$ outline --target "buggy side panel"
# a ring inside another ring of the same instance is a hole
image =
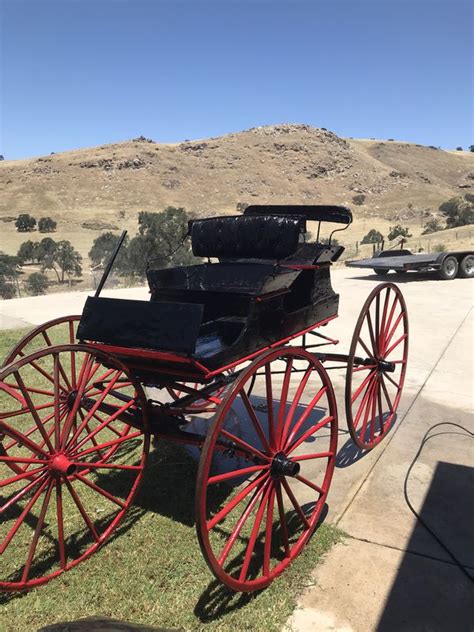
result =
[[[194,352],[203,314],[203,306],[199,304],[150,302],[134,300],[88,297],[83,312],[77,333],[78,339],[128,347],[159,350],[190,354]]]

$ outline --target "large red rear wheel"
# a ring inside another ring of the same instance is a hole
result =
[[[143,475],[149,442],[148,434],[143,432],[147,427],[147,403],[141,387],[122,364],[108,356],[85,346],[75,345],[50,346],[0,369],[0,590],[25,590],[42,584],[70,569],[89,556],[110,537],[132,503]]]
[[[351,344],[347,367],[345,400],[348,429],[355,444],[361,449],[370,450],[385,437],[395,419],[403,388],[406,372],[408,353],[408,320],[406,304],[400,289],[392,283],[384,283],[375,287],[368,297],[362,309],[356,325]]]
[[[5,366],[10,363],[18,359],[43,348],[66,343],[72,344],[76,344],[76,332],[81,316],[77,315],[71,315],[58,318],[47,322],[35,328],[26,334],[10,351],[5,358],[1,366]]]
[[[202,552],[211,570],[219,580],[235,591],[251,591],[266,587],[282,572],[301,551],[316,527],[327,496],[333,472],[337,447],[337,411],[332,385],[321,363],[303,349],[287,347],[267,352],[243,371],[226,393],[209,430],[202,452],[196,488],[196,525]]]

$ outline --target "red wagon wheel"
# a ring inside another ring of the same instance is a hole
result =
[[[196,489],[196,526],[201,549],[210,568],[218,579],[235,591],[249,591],[263,588],[282,572],[300,552],[314,531],[326,499],[333,472],[337,447],[337,412],[333,389],[327,373],[317,359],[303,349],[288,347],[267,352],[245,369],[227,392],[209,429],[201,456]],[[254,380],[254,387],[249,390],[249,383]]]
[[[71,315],[51,320],[35,328],[29,332],[13,347],[5,358],[1,366],[5,366],[17,359],[25,356],[39,349],[55,345],[68,343],[73,345],[76,341],[76,333],[78,324],[81,316],[77,315]]]
[[[392,283],[384,283],[375,287],[368,297],[362,309],[355,328],[349,354],[346,378],[345,400],[348,429],[355,444],[361,449],[370,450],[385,437],[395,418],[405,380],[408,352],[408,320],[406,304],[400,289]]]
[[[140,422],[147,429],[147,404],[142,388],[129,373],[125,366],[105,354],[81,345],[49,346],[0,369],[0,556],[1,562],[0,589],[9,591],[29,589],[42,584],[70,569],[89,556],[110,537],[132,503],[143,475],[150,437],[132,424]]]

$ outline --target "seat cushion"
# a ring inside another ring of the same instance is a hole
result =
[[[295,252],[298,246],[299,236],[305,227],[305,220],[301,217],[267,216],[248,217],[244,216],[225,216],[192,221],[190,225],[193,255],[204,257],[279,260],[289,256]]]

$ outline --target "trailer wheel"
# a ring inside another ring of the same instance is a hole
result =
[[[459,265],[459,269],[458,276],[461,278],[472,278],[474,275],[474,255],[468,255],[464,257]]]
[[[203,447],[196,487],[196,528],[202,552],[211,570],[219,580],[235,591],[251,591],[265,588],[296,558],[314,532],[327,496],[334,468],[337,448],[337,411],[333,389],[327,373],[319,361],[302,348],[287,347],[265,352],[242,372],[226,393],[210,427]],[[254,388],[248,387],[255,376]]]
[[[457,259],[453,256],[449,256],[444,259],[438,272],[439,278],[443,280],[451,280],[455,278],[458,272],[459,265]]]
[[[373,270],[377,276],[386,276],[389,272],[391,270],[387,269],[375,268]]]
[[[348,428],[354,443],[361,449],[370,450],[385,437],[395,419],[405,379],[408,351],[408,321],[406,305],[401,291],[395,284],[385,283],[377,286],[369,295],[362,309],[355,328],[349,353],[346,377],[345,405]]]
[[[27,590],[45,583],[85,560],[109,539],[133,501],[143,476],[150,436],[128,422],[139,418],[145,430],[147,426],[147,403],[141,387],[122,364],[107,355],[81,345],[50,346],[24,357],[0,370],[0,486],[2,493],[0,532],[0,590],[10,591]]]

